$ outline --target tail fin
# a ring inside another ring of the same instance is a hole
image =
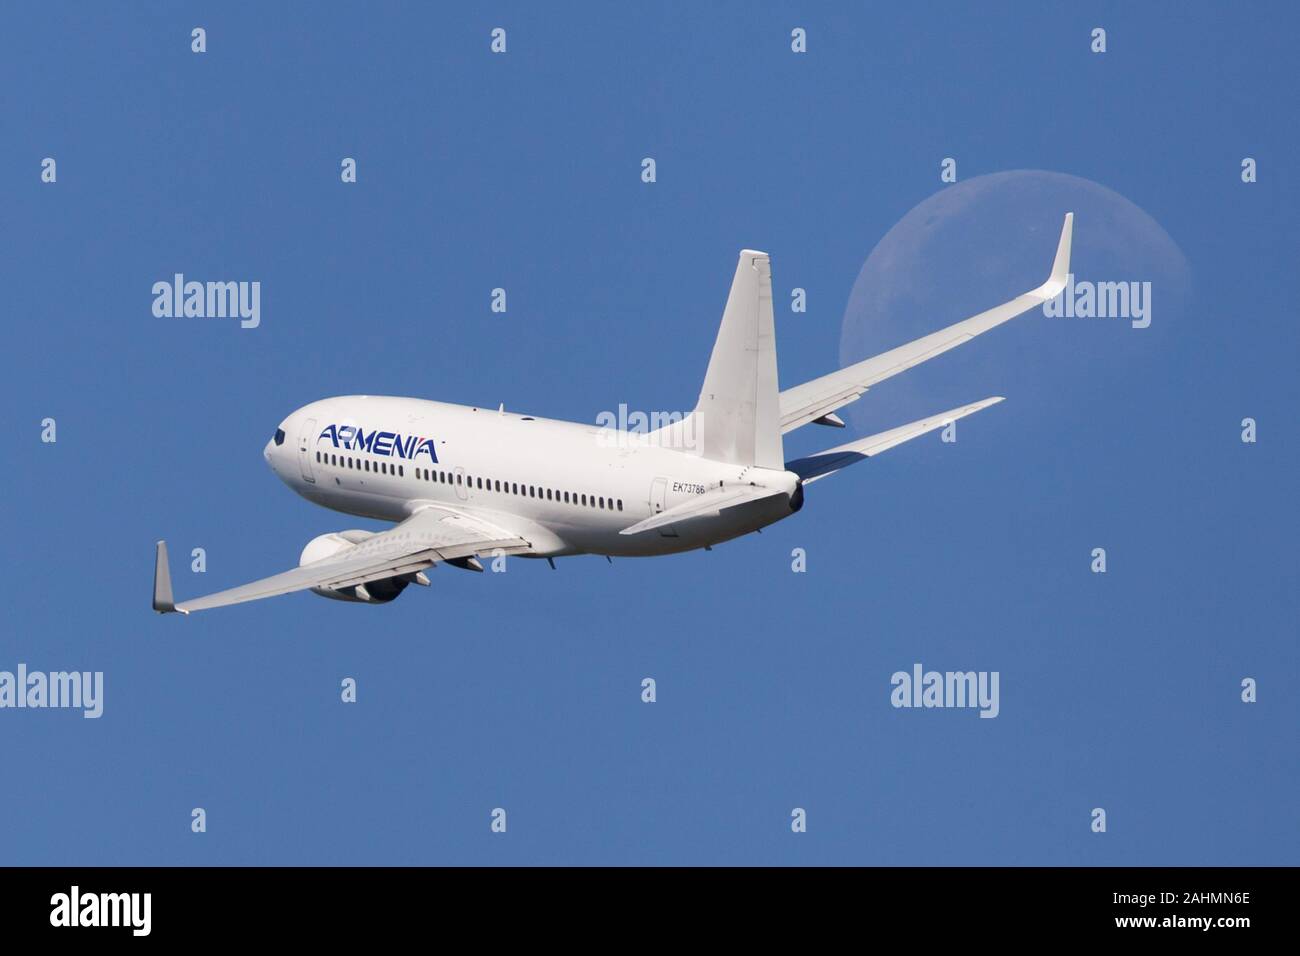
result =
[[[784,468],[771,282],[770,259],[766,253],[742,249],[697,406],[690,417],[698,453],[705,458],[744,465],[752,465],[780,470]]]

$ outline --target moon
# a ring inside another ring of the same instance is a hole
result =
[[[1047,279],[1065,212],[1075,212],[1071,269],[1076,281],[1149,283],[1151,326],[1135,329],[1129,318],[1050,318],[1037,309],[930,363],[945,379],[934,379],[927,365],[880,384],[846,410],[854,424],[879,424],[882,410],[896,424],[989,395],[1003,393],[1004,383],[1030,385],[1036,372],[1046,385],[1081,388],[1088,378],[1116,374],[1166,341],[1191,299],[1191,271],[1183,252],[1156,220],[1121,194],[1088,179],[1046,170],[1016,170],[979,176],[947,187],[914,207],[872,248],[852,288],[841,325],[840,361],[844,367],[919,337],[1015,297]],[[914,384],[924,368],[923,389]]]

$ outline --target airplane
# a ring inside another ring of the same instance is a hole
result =
[[[439,564],[481,572],[481,557],[514,556],[549,559],[571,555],[654,556],[712,547],[775,523],[801,510],[807,485],[1003,400],[990,397],[790,461],[784,459],[782,435],[810,423],[844,428],[836,412],[875,385],[1055,298],[1066,287],[1074,214],[1067,213],[1049,278],[1038,287],[993,308],[874,357],[785,390],[779,390],[769,255],[742,249],[697,404],[692,412],[651,431],[630,431],[419,399],[357,395],[323,399],[297,409],[280,423],[262,454],[276,476],[306,500],[337,512],[397,523],[387,531],[344,530],[315,536],[302,551],[297,568],[251,583],[186,601],[174,602],[165,540],[157,542],[152,608],[159,613],[200,611],[305,590],[337,600],[379,605],[394,600],[411,583],[428,586],[427,570]]]

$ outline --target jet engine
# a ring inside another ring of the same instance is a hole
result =
[[[360,585],[339,589],[316,587],[309,589],[315,594],[332,599],[357,603],[380,604],[392,601],[412,582],[427,586],[430,582],[422,571],[384,579],[370,581]],[[309,542],[301,553],[299,565],[303,566],[344,552],[373,536],[374,532],[358,530],[349,530],[320,535]]]
[[[802,479],[797,482],[793,493],[790,496],[789,504],[792,514],[800,511],[804,503],[804,483]]]

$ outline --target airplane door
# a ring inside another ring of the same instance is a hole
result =
[[[299,432],[299,455],[301,475],[304,480],[310,483],[315,482],[311,459],[311,439],[315,434],[316,418],[306,420]]]
[[[455,491],[457,496],[460,500],[467,500],[468,496],[468,489],[466,483],[464,467],[457,466],[454,470]]]
[[[666,494],[668,479],[663,477],[654,479],[650,493],[649,502],[651,513],[656,514],[662,513],[666,506]],[[660,536],[667,537],[678,537],[675,527],[670,524],[659,528]]]
[[[652,514],[658,514],[665,510],[665,503],[667,482],[667,478],[655,478],[652,485],[649,502]]]

